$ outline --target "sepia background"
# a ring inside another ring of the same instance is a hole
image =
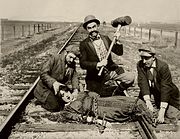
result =
[[[0,17],[5,18],[19,20],[27,20],[58,21],[73,21],[77,22],[81,21],[82,22],[85,16],[89,14],[93,14],[97,16],[101,20],[111,21],[113,19],[120,16],[126,15],[130,15],[134,21],[139,22],[150,22],[148,21],[166,22],[170,23],[175,22],[180,22],[180,0],[90,0],[92,1],[86,0],[0,0]]]

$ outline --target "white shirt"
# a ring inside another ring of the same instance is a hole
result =
[[[154,72],[154,68],[156,67],[156,61],[153,61],[152,65],[151,66],[150,71],[152,74],[153,76]],[[152,87],[154,86],[154,82],[153,82],[149,80],[149,84],[151,88]]]
[[[104,59],[105,59],[105,58],[107,54],[107,50],[102,39],[101,38],[92,42],[96,51],[98,57],[100,61]]]
[[[155,60],[152,64],[151,68],[150,69],[151,74],[152,72],[152,76],[154,73],[154,69],[156,66],[156,62]],[[161,102],[160,107],[161,107],[166,109],[168,105],[168,103],[166,102]],[[150,100],[150,96],[149,95],[146,95],[144,96],[143,97],[145,101],[147,100]],[[149,83],[150,87],[154,86],[154,82],[153,84],[149,79]]]

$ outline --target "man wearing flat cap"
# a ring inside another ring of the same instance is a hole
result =
[[[180,93],[178,89],[174,83],[173,84],[172,79],[170,71],[168,65],[164,62],[160,60],[155,57],[155,49],[148,44],[143,44],[142,48],[140,49],[139,50],[139,54],[141,58],[137,65],[138,77],[138,84],[140,88],[140,93],[139,97],[145,101],[146,103],[147,108],[153,112],[155,110],[152,104],[152,98],[154,98],[155,105],[158,110],[157,118],[157,122],[161,123],[169,121],[174,122],[178,119],[180,118]]]
[[[116,81],[120,82],[119,83],[120,89],[119,87],[120,92],[122,92],[130,86],[131,86],[134,80],[134,77],[132,73],[128,73],[124,71],[124,69],[113,62],[111,55],[106,60],[106,56],[111,43],[111,41],[108,36],[103,35],[99,33],[100,20],[96,19],[94,15],[89,15],[85,17],[83,25],[84,29],[89,33],[88,37],[80,43],[80,64],[81,68],[85,69],[87,72],[86,78],[87,90],[97,92],[100,96],[104,97],[108,96],[112,96],[112,91],[107,91],[108,86],[106,83],[111,80]],[[123,45],[117,41],[116,42],[112,48],[112,52],[120,56],[123,54]],[[101,67],[105,67],[104,68],[103,72],[100,77],[98,74]],[[117,38],[119,38],[120,33],[116,33]]]
[[[70,93],[68,96],[69,101],[73,100],[76,96],[78,92],[79,87],[78,80],[78,76],[75,68],[76,66],[75,60],[78,55],[78,52],[72,48],[61,52],[60,54],[52,55],[48,61],[48,62],[44,64],[41,70],[40,79],[34,91],[34,95],[37,100],[41,105],[41,106],[47,110],[52,112],[56,112],[62,110],[65,104],[61,97],[59,97],[59,93],[61,88],[66,85],[70,87],[72,92],[72,96]]]

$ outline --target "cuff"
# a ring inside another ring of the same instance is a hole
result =
[[[168,105],[168,103],[166,102],[161,102],[160,107],[161,108],[162,108],[166,109]]]
[[[53,87],[54,85],[55,84],[59,82],[56,81],[55,80],[52,84]]]
[[[144,95],[143,98],[145,101],[150,101],[150,96],[148,95]]]
[[[74,90],[73,88],[73,92],[77,92],[78,94],[78,89],[76,87]]]
[[[121,45],[122,46],[123,45],[119,39],[116,39],[116,43],[117,45]]]
[[[100,68],[98,64],[99,62],[96,64],[96,69],[99,70]]]

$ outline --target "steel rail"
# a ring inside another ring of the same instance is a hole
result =
[[[0,126],[0,139],[2,138],[3,139],[8,138],[9,134],[10,135],[12,127],[16,124],[17,120],[19,120],[20,116],[20,115],[27,105],[30,98],[34,97],[33,96],[32,92],[39,81],[40,79],[40,75],[35,81],[28,91],[26,93],[21,100],[12,111],[5,120]],[[144,134],[147,138],[148,139],[157,139],[151,128],[149,127],[147,122],[144,118],[144,117],[141,116],[137,118],[139,125],[143,128],[141,128],[143,131],[143,136]],[[81,25],[80,24],[68,39],[58,52],[58,54],[62,52],[69,43]]]
[[[3,139],[8,138],[9,134],[10,135],[12,127],[16,124],[17,120],[19,120],[21,112],[24,110],[28,103],[28,100],[33,97],[33,94],[32,93],[35,87],[39,81],[40,80],[40,76],[38,76],[38,77],[30,88],[25,94],[21,100],[11,112],[5,120],[0,126],[0,139]],[[58,52],[58,54],[62,52],[63,49],[64,51],[64,49],[69,43],[81,25],[81,23],[75,30],[73,33],[61,48]]]
[[[82,25],[80,24],[74,32],[65,43],[58,52],[58,54],[62,52],[63,49],[64,51],[64,48],[68,45],[72,38],[80,27]]]
[[[143,116],[141,115],[142,116],[138,116],[138,121],[142,128],[147,138],[148,139],[157,139],[157,138],[152,129],[149,125],[149,123],[147,123],[147,122]]]
[[[143,115],[137,115],[137,120],[138,124],[137,125],[139,129],[139,131],[143,139],[157,139],[156,135],[154,133],[152,128],[146,120]],[[134,103],[133,109],[134,111],[135,105],[137,105],[137,103],[139,99],[139,97],[137,97]],[[125,95],[128,96],[127,92]]]

